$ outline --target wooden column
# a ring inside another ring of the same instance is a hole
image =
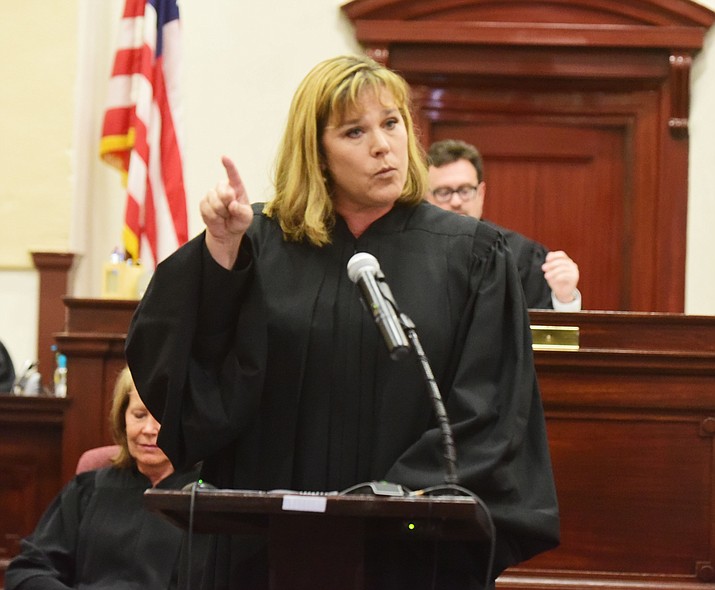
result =
[[[38,339],[37,345],[39,368],[44,386],[51,387],[54,368],[54,357],[50,347],[55,344],[54,333],[63,331],[65,323],[65,307],[62,297],[71,293],[70,280],[75,254],[66,252],[31,252],[33,262],[40,275],[39,289]]]

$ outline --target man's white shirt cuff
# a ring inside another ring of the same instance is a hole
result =
[[[564,303],[558,300],[552,290],[551,295],[553,308],[555,311],[570,312],[576,312],[581,310],[582,304],[582,299],[580,291],[578,289],[574,289],[574,299],[570,302]]]

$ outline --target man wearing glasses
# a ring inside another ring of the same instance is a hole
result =
[[[558,311],[579,311],[581,307],[581,295],[577,288],[579,273],[577,264],[563,251],[550,251],[544,246],[514,231],[499,227],[504,234],[508,244],[514,255],[529,308],[544,309],[554,309]],[[481,219],[486,189],[486,185],[483,179],[483,161],[478,151],[474,146],[458,140],[444,140],[433,143],[428,152],[430,189],[427,200],[446,210]]]

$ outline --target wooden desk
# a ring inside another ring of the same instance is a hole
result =
[[[0,589],[4,582],[4,572],[7,560],[18,552],[20,539],[30,533],[34,528],[38,519],[62,485],[61,466],[61,446],[63,431],[64,414],[70,404],[70,400],[44,397],[23,397],[4,394],[0,396]]]

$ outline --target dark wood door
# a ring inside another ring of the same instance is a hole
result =
[[[672,219],[672,200],[660,198],[656,161],[648,155],[662,138],[655,123],[662,101],[656,92],[633,89],[629,92],[579,89],[566,85],[545,91],[533,88],[524,93],[509,87],[492,91],[469,86],[443,89],[436,100],[433,87],[416,86],[417,116],[425,145],[440,139],[459,138],[476,146],[484,157],[487,188],[484,217],[536,240],[553,250],[565,250],[579,265],[584,310],[654,311],[665,306],[658,277],[678,278],[664,266],[663,251],[679,250],[678,241],[670,240],[661,228],[662,219]]]
[[[630,246],[628,218],[632,198],[624,164],[628,139],[624,128],[583,118],[566,123],[530,121],[472,123],[461,125],[434,125],[434,139],[459,138],[477,146],[484,157],[487,188],[484,217],[543,243],[551,250],[564,250],[578,263],[581,276],[579,285],[584,297],[584,309],[622,309],[630,304],[627,300],[630,257],[622,255]]]

